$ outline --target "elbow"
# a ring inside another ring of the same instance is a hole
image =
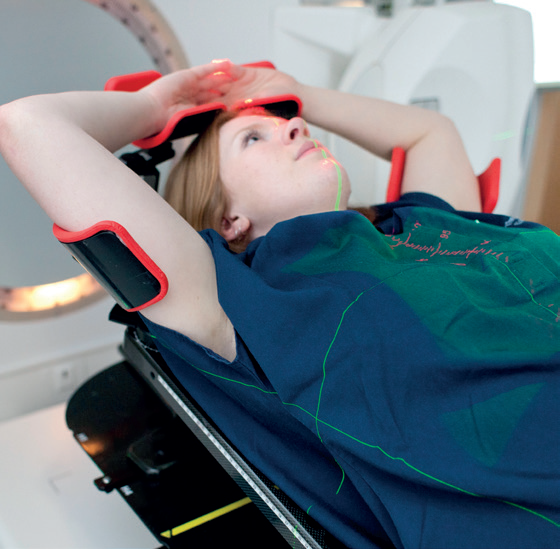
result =
[[[454,123],[450,118],[445,115],[438,112],[428,110],[417,107],[412,107],[411,113],[415,113],[407,133],[399,145],[408,153],[418,149],[423,149],[427,144],[435,142],[443,143],[450,138],[454,143],[460,135]]]
[[[11,122],[11,113],[10,115],[11,108],[10,104],[4,104],[0,106],[0,143],[1,151],[4,147],[4,145],[10,132]]]
[[[439,131],[444,132],[450,135],[460,136],[459,132],[453,120],[445,115],[438,113],[438,118],[437,127]]]
[[[0,153],[9,164],[16,159],[21,150],[33,133],[37,133],[37,121],[32,112],[32,108],[28,104],[25,99],[20,99],[6,104],[0,105]]]
[[[445,115],[437,112],[430,111],[430,122],[427,127],[427,130],[424,137],[432,135],[455,136],[459,136],[458,130],[452,119]]]
[[[453,120],[445,115],[436,112],[430,111],[424,130],[416,140],[411,145],[410,149],[414,148],[421,144],[424,148],[427,144],[436,145],[441,148],[442,154],[447,148],[447,144],[453,147],[462,142],[460,134]]]
[[[18,121],[22,119],[21,108],[16,102],[0,105],[0,152],[7,161],[9,155],[14,153],[16,148]]]

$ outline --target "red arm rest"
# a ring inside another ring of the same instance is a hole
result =
[[[493,212],[499,197],[499,189],[501,170],[501,160],[498,158],[494,158],[486,170],[477,177],[478,181],[482,208],[482,212],[489,213]],[[391,169],[386,196],[386,202],[393,202],[398,200],[401,195],[401,190],[404,167],[406,156],[404,149],[397,147],[392,151]]]

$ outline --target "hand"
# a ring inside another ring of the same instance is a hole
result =
[[[246,67],[238,65],[231,65],[230,73],[233,75],[232,81],[222,87],[223,96],[219,100],[229,106],[241,100],[263,98],[286,94],[292,94],[299,97],[301,85],[292,77],[284,73],[273,69]]]
[[[226,94],[230,91],[240,72],[238,66],[234,65],[228,60],[219,60],[211,63],[175,72],[158,79],[138,92],[149,96],[156,104],[161,113],[161,117],[166,121],[178,111],[195,106],[218,101],[222,102]]]

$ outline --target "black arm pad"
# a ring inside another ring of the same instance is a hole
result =
[[[55,236],[70,252],[75,259],[109,292],[119,305],[130,312],[143,309],[162,299],[167,294],[168,284],[166,276],[122,226],[113,221],[102,221],[83,231],[72,232],[66,231],[55,224],[52,230]]]

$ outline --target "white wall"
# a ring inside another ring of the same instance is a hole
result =
[[[272,17],[275,8],[281,6],[297,6],[300,0],[155,0],[154,3],[165,17],[179,38],[192,64],[201,64],[217,58],[228,58],[237,63],[246,63],[265,59],[273,61],[272,39]]]
[[[558,61],[558,51],[560,51],[560,34],[558,30],[560,22],[560,3],[554,0],[497,0],[497,2],[514,6],[529,11],[533,20],[535,59],[535,82],[540,83],[555,83],[560,82],[560,65]]]

